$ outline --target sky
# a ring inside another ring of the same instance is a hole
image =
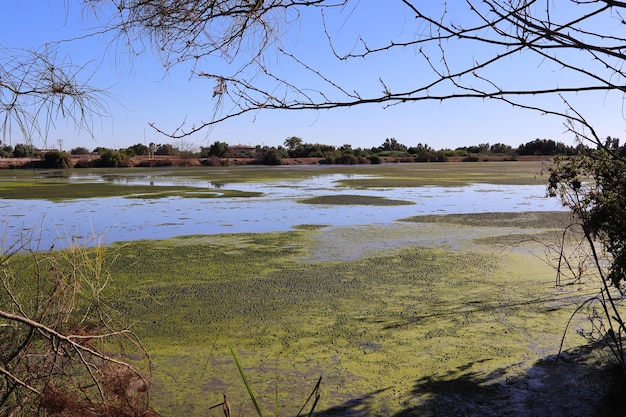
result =
[[[34,145],[40,147],[58,147],[61,139],[64,151],[80,146],[90,149],[97,147],[123,148],[139,143],[170,143],[184,147],[199,147],[222,141],[231,144],[279,146],[289,137],[297,136],[307,142],[368,148],[381,145],[387,137],[409,146],[425,143],[436,149],[476,145],[480,143],[505,143],[515,147],[538,138],[547,138],[574,145],[573,135],[566,132],[562,119],[514,108],[507,104],[482,100],[430,101],[400,104],[386,108],[378,104],[322,111],[258,111],[228,120],[181,140],[165,137],[150,127],[150,122],[167,132],[183,124],[192,125],[211,118],[214,84],[190,76],[190,67],[183,65],[165,73],[157,57],[148,50],[138,57],[129,57],[121,46],[110,45],[110,40],[94,37],[62,44],[57,56],[85,68],[80,74],[97,87],[105,90],[109,115],[95,119],[92,131],[78,130],[69,122],[58,119],[46,138],[33,138]],[[419,58],[417,49],[406,48],[376,59],[358,59],[344,64],[332,59],[327,43],[321,35],[319,14],[306,13],[284,27],[277,44],[318,65],[330,79],[342,81],[364,93],[378,93],[382,88],[379,78],[392,88],[400,88],[432,77]],[[93,21],[82,19],[77,1],[4,0],[0,23],[0,47],[41,50],[48,41],[82,36]],[[413,26],[415,19],[398,0],[385,2],[385,9],[377,1],[361,0],[326,22],[339,51],[347,51],[357,44],[357,35],[362,32],[370,45],[382,44],[391,39],[406,39],[419,33],[423,28]],[[626,137],[621,96],[595,93],[568,98],[592,121],[600,136]],[[495,67],[488,75],[519,85],[556,82],[566,84],[570,81],[566,72],[523,56],[514,56]],[[314,88],[320,82],[283,58],[268,59],[269,65],[289,81]],[[472,50],[451,44],[445,46],[453,64],[478,59],[491,51]],[[16,128],[3,141],[13,144],[25,142]],[[459,2],[448,6],[451,15],[463,18],[464,9],[458,8]],[[440,13],[443,2],[433,1],[428,3],[435,15]],[[552,98],[539,103],[561,105],[557,99]],[[203,65],[219,67],[218,58]]]

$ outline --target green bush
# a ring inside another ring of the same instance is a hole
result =
[[[90,153],[90,152],[87,148],[83,147],[77,147],[72,149],[71,148],[70,154],[73,155],[89,155]]]
[[[464,161],[462,162],[478,162],[480,159],[479,155],[475,154],[470,154],[462,160]]]
[[[343,154],[335,159],[335,164],[340,164],[347,165],[358,164],[358,158],[351,154]]]
[[[13,157],[17,158],[30,157],[34,156],[35,153],[32,145],[24,144],[19,143],[21,144],[16,144],[13,150]]]
[[[268,149],[263,156],[262,163],[265,165],[279,165],[283,162],[282,161],[281,157],[277,150],[273,149]]]
[[[54,151],[47,152],[44,156],[44,167],[51,169],[68,169],[72,167],[71,156],[67,152],[54,150]]]
[[[96,162],[96,166],[101,167],[116,167],[123,166],[126,162],[126,156],[118,151],[107,149],[101,153],[100,158]]]

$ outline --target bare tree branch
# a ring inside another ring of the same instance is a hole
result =
[[[151,124],[160,132],[175,138],[182,138],[229,119],[251,112],[271,110],[320,110],[372,104],[387,106],[411,102],[469,99],[495,99],[517,107],[568,118],[571,113],[568,105],[548,107],[539,97],[603,92],[625,93],[626,76],[621,64],[626,56],[626,38],[624,34],[623,2],[601,0],[550,2],[535,0],[468,0],[453,6],[463,21],[454,21],[444,3],[403,0],[391,2],[388,8],[414,17],[394,38],[384,42],[370,24],[339,36],[332,22],[357,20],[359,9],[367,6],[357,0],[264,0],[215,0],[211,1],[187,0],[83,0],[86,9],[96,10],[96,16],[106,16],[101,32],[113,32],[128,47],[137,51],[150,47],[160,55],[166,69],[185,63],[191,63],[191,74],[214,84],[214,96],[206,100],[214,106],[206,119],[170,132]],[[327,68],[331,61],[313,61],[297,47],[285,45],[283,39],[297,25],[304,25],[319,18],[318,35],[327,58],[348,65],[355,71],[366,68],[370,59],[381,60],[393,56],[395,65],[416,65],[431,72],[411,79],[397,80],[382,73],[363,84],[354,79],[337,79]],[[568,76],[576,75],[569,85],[556,76],[542,77],[540,72],[522,81],[493,72],[512,59],[541,61]],[[293,79],[293,65],[289,71],[270,64],[271,57],[279,57],[294,65],[301,77]],[[477,57],[467,61],[452,50],[476,51]],[[355,43],[344,53],[340,44],[351,37]],[[371,87],[382,80],[384,86],[376,93]]]
[[[91,133],[95,119],[109,115],[107,100],[112,98],[104,91],[89,85],[91,74],[85,74],[85,79],[80,79],[87,71],[85,66],[77,66],[66,60],[59,61],[52,46],[47,46],[41,51],[29,51],[4,48],[0,48],[0,129],[6,137],[14,125],[28,140],[36,136],[45,137],[58,118],[71,121],[77,129],[84,129]]]

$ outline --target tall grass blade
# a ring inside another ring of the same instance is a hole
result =
[[[279,400],[278,393],[279,395],[278,388],[279,379],[278,364],[278,354],[276,355],[275,374],[275,417],[279,417]]]
[[[208,367],[213,351],[217,344],[217,340],[220,335],[219,331],[216,335],[212,345],[206,361],[204,365],[202,373],[200,379],[203,379]]]
[[[245,373],[243,369],[233,348],[228,339],[226,339],[226,343],[228,347],[238,369],[241,377],[247,390],[248,394],[254,405],[256,410],[259,417],[263,417],[263,415],[257,400],[248,381]]]
[[[322,377],[320,376],[314,388],[304,404],[299,411],[297,415],[298,417],[302,415],[302,413],[307,405],[311,400],[314,396],[315,397],[311,406],[311,408],[308,414],[309,417],[313,414],[315,408],[320,398],[319,390],[320,388]]]

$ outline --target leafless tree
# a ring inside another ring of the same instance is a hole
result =
[[[47,133],[57,120],[62,119],[72,121],[77,128],[90,130],[95,119],[108,114],[107,96],[106,92],[90,85],[90,74],[81,66],[66,60],[58,60],[54,45],[43,46],[41,51],[14,49],[0,45],[0,129],[5,140],[15,130],[29,141],[36,136],[46,137]]]
[[[397,0],[375,5],[381,15],[397,19],[399,28],[382,36],[375,22],[359,21],[361,9],[372,5],[358,0],[212,0],[84,0],[84,4],[98,16],[106,16],[101,31],[116,33],[126,46],[136,49],[149,46],[159,53],[166,68],[190,62],[193,75],[213,82],[214,92],[206,101],[212,101],[216,110],[194,126],[182,126],[174,132],[162,132],[174,137],[183,137],[244,113],[271,110],[321,110],[377,103],[385,107],[409,102],[471,99],[500,101],[516,107],[564,117],[569,122],[568,127],[598,141],[594,129],[569,101],[573,94],[624,92],[624,62],[626,43],[623,14],[626,2],[606,0],[468,0],[448,5],[443,2]],[[300,26],[317,29],[320,59],[314,59],[286,39]],[[326,68],[339,63],[353,73],[367,68],[374,62],[393,62],[373,77],[338,77]],[[536,63],[536,68],[522,77],[509,75],[510,63]],[[415,67],[415,77],[401,80],[394,78],[392,69],[396,66]]]
[[[626,41],[623,16],[626,2],[607,0],[470,0],[452,3],[393,0],[382,5],[352,0],[78,0],[87,16],[95,17],[97,24],[91,24],[91,36],[114,35],[111,44],[137,53],[154,52],[160,56],[166,71],[178,65],[188,65],[190,76],[208,80],[214,91],[206,100],[214,107],[205,118],[164,133],[173,138],[184,137],[231,118],[250,112],[273,110],[321,110],[371,104],[391,106],[409,102],[469,99],[500,101],[508,105],[566,118],[569,129],[601,144],[593,127],[571,101],[576,96],[598,93],[623,94],[625,82],[623,64]],[[0,101],[5,129],[14,124],[25,133],[48,128],[56,116],[69,117],[82,127],[89,126],[93,116],[106,113],[106,100],[98,100],[100,91],[89,86],[89,76],[84,67],[56,60],[52,43],[41,52],[2,49],[0,56]],[[397,21],[397,27],[391,31],[363,19],[362,9],[374,7],[385,22]],[[302,29],[315,38],[316,54],[312,55],[290,39]],[[395,77],[394,67],[414,67],[415,77]],[[533,65],[532,70],[512,77],[510,64]],[[349,74],[337,77],[337,65]],[[348,76],[360,71],[369,75],[358,77]],[[375,63],[378,73],[368,70]]]

